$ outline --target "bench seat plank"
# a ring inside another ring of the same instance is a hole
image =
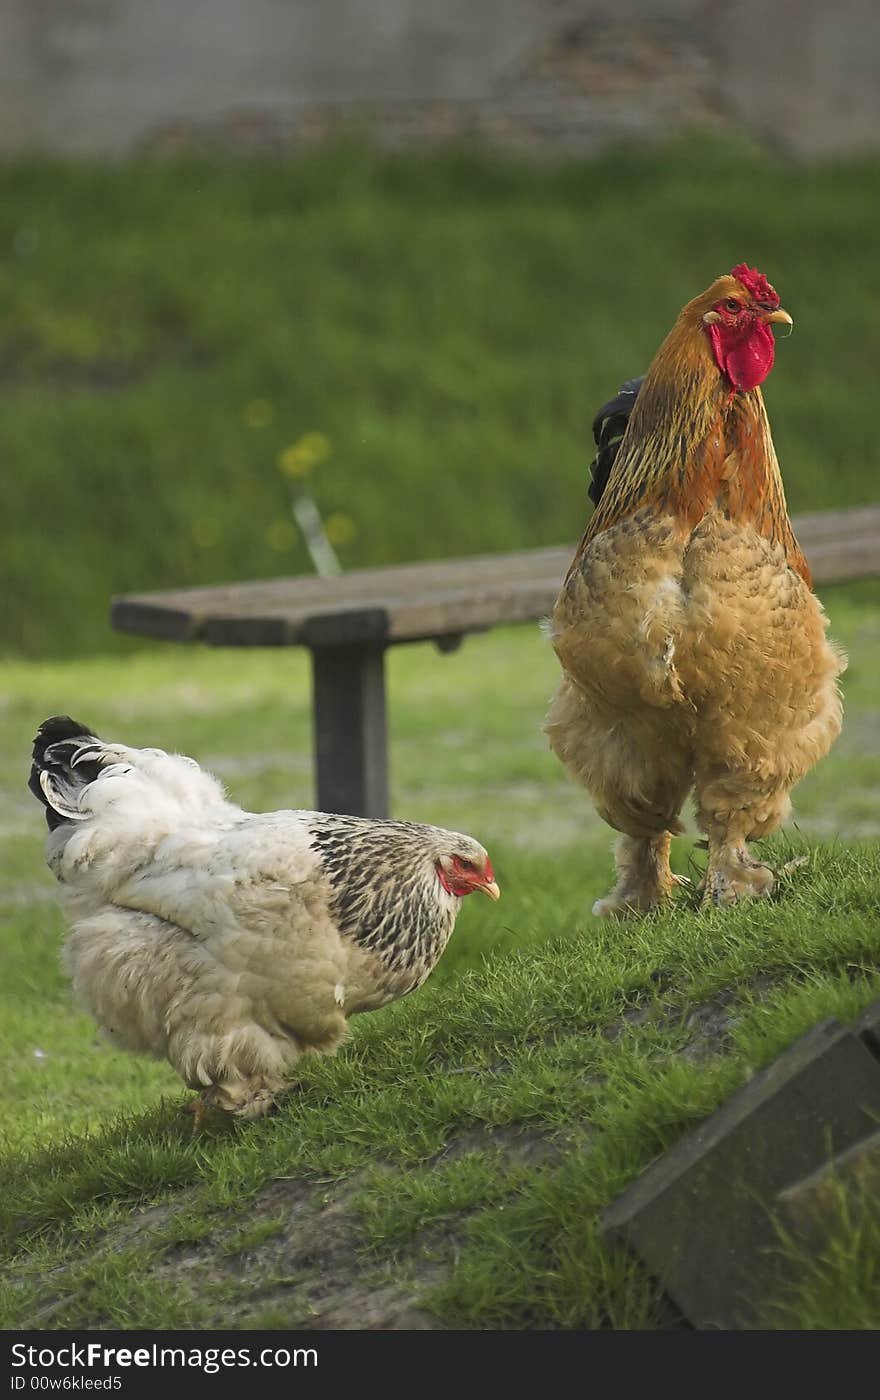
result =
[[[199,641],[222,646],[337,646],[369,641],[383,645],[478,632],[500,624],[534,620],[549,613],[573,553],[572,546],[557,547],[352,571],[337,577],[302,576],[114,597],[110,620],[115,629],[172,641]],[[792,523],[819,585],[880,574],[880,506],[797,516]]]

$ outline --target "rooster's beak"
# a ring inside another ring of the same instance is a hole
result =
[[[783,324],[791,328],[793,327],[793,321],[790,315],[784,309],[780,308],[767,314],[762,318],[766,324]]]
[[[475,888],[479,889],[494,901],[497,901],[500,897],[500,888],[494,880],[489,882],[480,884]]]

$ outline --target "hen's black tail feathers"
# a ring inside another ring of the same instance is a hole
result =
[[[593,420],[592,433],[598,450],[590,466],[591,481],[588,494],[594,505],[598,505],[609,478],[634,405],[645,376],[641,376],[627,381],[621,387],[616,396],[600,409]]]
[[[74,791],[97,778],[101,765],[96,761],[79,762],[74,773],[71,761],[84,740],[98,738],[91,730],[68,716],[54,716],[41,724],[34,741],[32,766],[27,787],[46,809],[46,818],[50,831],[74,816],[68,802]]]

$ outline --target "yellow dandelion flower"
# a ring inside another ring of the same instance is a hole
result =
[[[266,542],[269,548],[276,552],[284,552],[290,549],[295,543],[297,536],[296,528],[290,520],[282,519],[276,519],[269,523],[265,533]]]
[[[280,471],[287,476],[298,478],[307,476],[312,470],[314,464],[307,455],[302,453],[298,444],[293,444],[282,451],[278,457],[278,466]]]
[[[299,444],[302,451],[310,457],[315,466],[330,456],[332,449],[330,441],[325,434],[318,432],[309,432],[300,437]]]
[[[259,429],[267,427],[273,420],[275,415],[273,405],[268,399],[259,398],[251,401],[246,405],[243,416],[247,425],[252,428]]]
[[[301,436],[298,440],[283,450],[278,456],[278,466],[281,472],[291,477],[300,478],[307,476],[324,460],[331,454],[331,444],[325,435],[314,431]]]
[[[356,537],[357,528],[353,520],[347,514],[336,512],[329,515],[325,522],[325,533],[331,544],[337,547],[347,545]]]

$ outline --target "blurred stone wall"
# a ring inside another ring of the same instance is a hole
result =
[[[341,128],[367,128],[386,146],[478,136],[505,146],[541,151],[592,151],[613,140],[654,138],[686,127],[749,128],[762,140],[799,155],[842,153],[880,147],[880,0],[416,0],[0,0],[0,153],[47,151],[100,156],[179,147],[286,150],[313,143]]]

